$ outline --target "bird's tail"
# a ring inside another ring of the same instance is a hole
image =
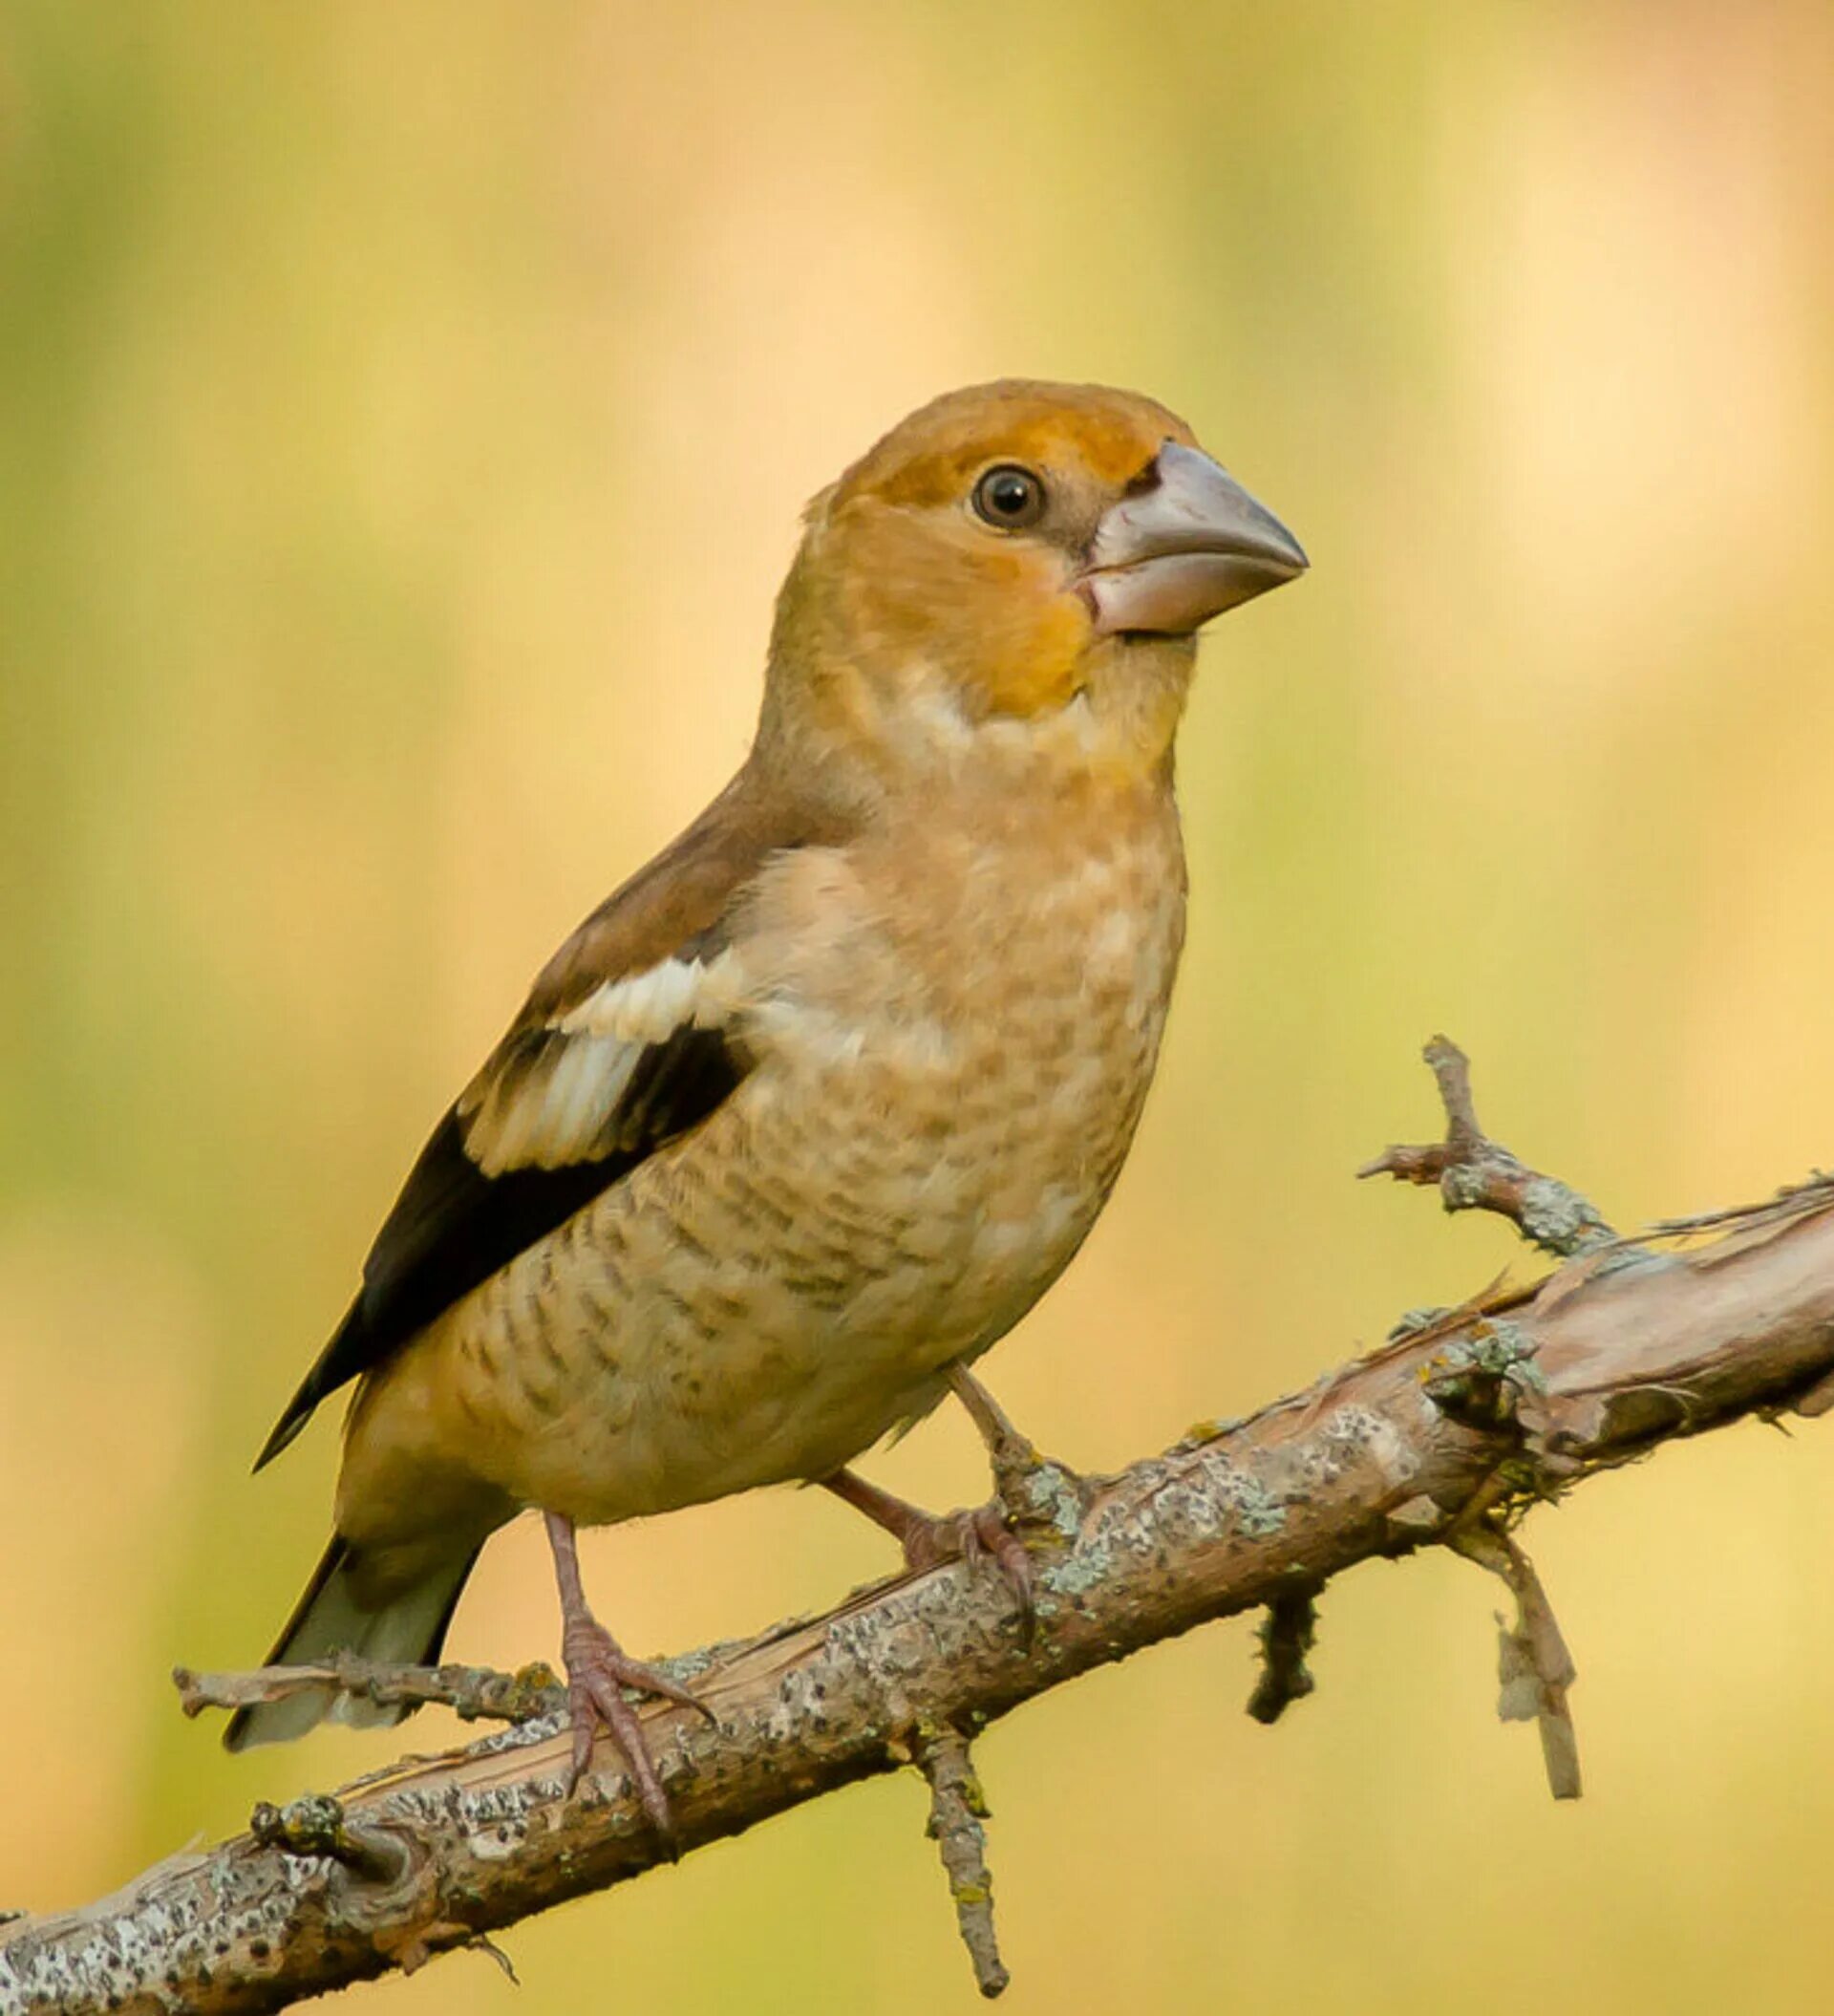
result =
[[[267,1660],[268,1664],[310,1664],[342,1650],[390,1663],[436,1662],[461,1590],[482,1543],[441,1562],[377,1608],[366,1607],[356,1598],[355,1549],[335,1533]],[[386,1726],[400,1722],[411,1709],[403,1705],[380,1705],[330,1689],[310,1690],[240,1709],[230,1720],[224,1740],[230,1751],[296,1738],[327,1719],[360,1726]]]

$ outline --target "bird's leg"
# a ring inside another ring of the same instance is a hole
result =
[[[1035,1601],[1030,1559],[1022,1541],[1008,1522],[1000,1502],[941,1515],[928,1513],[872,1484],[844,1468],[821,1481],[822,1487],[873,1520],[900,1542],[907,1568],[917,1572],[959,1557],[970,1566],[990,1555],[1019,1605],[1025,1638],[1029,1642],[1035,1624]]]
[[[1035,1446],[1015,1427],[988,1389],[959,1362],[949,1369],[949,1384],[970,1417],[987,1448],[999,1498],[1007,1508],[1013,1507],[1017,1486],[1040,1465]]]
[[[715,1721],[709,1708],[654,1668],[629,1657],[593,1615],[583,1593],[573,1519],[546,1511],[543,1516],[554,1559],[563,1615],[563,1658],[567,1677],[573,1749],[565,1792],[570,1799],[589,1762],[596,1726],[603,1723],[631,1767],[646,1812],[664,1841],[673,1842],[673,1830],[669,1807],[638,1718],[621,1690],[627,1686],[671,1700]]]

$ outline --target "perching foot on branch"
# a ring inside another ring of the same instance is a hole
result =
[[[1447,1212],[1474,1209],[1491,1211],[1508,1218],[1525,1239],[1556,1258],[1568,1259],[1614,1241],[1615,1233],[1590,1202],[1566,1183],[1527,1169],[1511,1151],[1485,1136],[1477,1119],[1471,1094],[1468,1058],[1450,1039],[1439,1034],[1425,1045],[1422,1055],[1435,1075],[1448,1124],[1444,1142],[1424,1146],[1392,1146],[1356,1172],[1362,1179],[1385,1173],[1417,1185],[1438,1185]]]
[[[984,1559],[991,1559],[1017,1603],[1023,1641],[1033,1641],[1036,1619],[1034,1582],[1028,1552],[998,1499],[981,1507],[933,1515],[875,1486],[847,1469],[821,1481],[825,1489],[867,1516],[900,1541],[906,1568],[916,1573],[959,1558],[971,1569]]]
[[[928,1513],[844,1469],[821,1481],[825,1488],[899,1539],[907,1570],[919,1571],[959,1558],[971,1566],[990,1556],[1018,1606],[1022,1644],[1030,1648],[1036,1630],[1035,1576],[1020,1527],[1055,1524],[1063,1490],[1039,1494],[1035,1482],[1047,1469],[1059,1487],[1071,1483],[1068,1472],[1043,1463],[1034,1445],[1018,1431],[987,1389],[959,1362],[949,1370],[949,1381],[986,1446],[995,1485],[995,1499],[981,1507],[939,1515]]]
[[[580,1576],[573,1521],[550,1512],[544,1515],[555,1560],[564,1618],[564,1659],[566,1668],[573,1740],[565,1792],[570,1798],[589,1766],[595,1729],[603,1725],[621,1749],[637,1783],[644,1808],[657,1833],[672,1850],[675,1834],[669,1807],[640,1723],[622,1690],[628,1687],[665,1698],[698,1713],[716,1726],[716,1719],[703,1704],[657,1669],[629,1657],[586,1606]]]

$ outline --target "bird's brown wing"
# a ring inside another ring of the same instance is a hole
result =
[[[717,982],[735,904],[771,854],[830,837],[796,804],[767,793],[744,771],[698,820],[582,924],[541,974],[521,1015],[424,1147],[373,1246],[352,1306],[290,1401],[256,1463],[258,1469],[288,1445],[323,1398],[379,1363],[443,1311],[631,1170],[659,1146],[701,1123],[731,1094],[750,1065],[719,1014]]]

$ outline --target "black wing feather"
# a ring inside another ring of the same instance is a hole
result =
[[[344,1383],[383,1362],[400,1344],[629,1172],[661,1146],[708,1118],[739,1083],[747,1066],[720,1030],[688,1026],[643,1051],[614,1115],[614,1148],[601,1157],[553,1169],[521,1168],[487,1176],[466,1152],[458,1109],[449,1109],[412,1169],[365,1262],[362,1287],[339,1328],[306,1377],[256,1461],[258,1470],[292,1442],[318,1403]]]

